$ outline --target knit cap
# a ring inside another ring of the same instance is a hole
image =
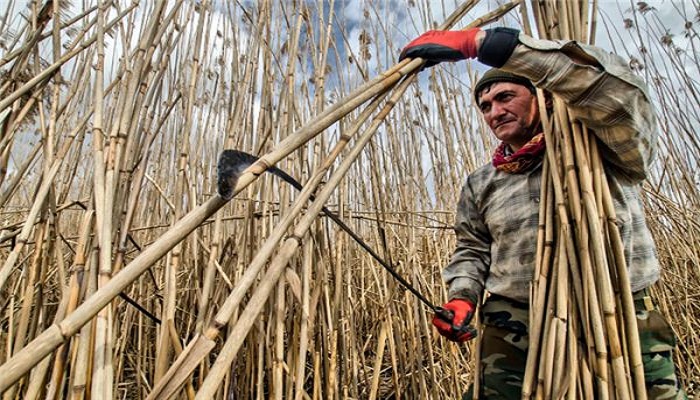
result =
[[[478,95],[484,88],[493,83],[500,82],[508,82],[522,85],[528,88],[531,92],[535,93],[535,88],[531,81],[521,76],[496,68],[492,68],[485,72],[476,84],[474,91],[474,98],[478,103]]]

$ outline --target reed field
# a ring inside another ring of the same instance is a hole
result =
[[[468,173],[489,161],[497,143],[474,105],[471,87],[486,69],[475,62],[462,62],[421,70],[421,60],[397,61],[401,48],[423,30],[508,25],[544,38],[566,17],[547,18],[532,5],[577,9],[592,41],[622,56],[647,83],[659,118],[659,144],[650,179],[643,185],[644,204],[662,266],[662,279],[652,290],[678,337],[676,364],[690,398],[700,391],[700,139],[700,0],[618,1],[579,1],[327,0],[323,1],[163,0],[8,0],[0,3],[0,385],[3,399],[271,398],[304,399],[458,398],[472,380],[474,360],[470,345],[457,345],[442,338],[431,325],[432,311],[396,281],[370,254],[326,215],[335,214],[434,305],[443,304],[448,294],[440,275],[456,243],[452,229],[459,192]],[[227,193],[217,193],[219,156],[224,149],[239,150],[261,158],[239,169]],[[275,165],[303,184],[301,192],[265,169]]]

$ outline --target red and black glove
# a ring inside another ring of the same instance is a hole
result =
[[[470,29],[458,31],[440,31],[432,30],[423,34],[409,43],[402,51],[399,58],[400,61],[407,57],[414,58],[419,57],[427,61],[426,68],[441,62],[453,62],[463,60],[469,58],[476,58],[478,50],[476,38],[478,33],[483,31],[479,28],[470,28]]]
[[[472,339],[476,337],[476,330],[469,326],[474,314],[476,307],[474,303],[468,300],[460,299],[454,299],[438,308],[433,318],[432,323],[437,329],[441,335],[452,341],[459,342],[464,342]]]

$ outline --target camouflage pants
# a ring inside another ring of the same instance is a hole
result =
[[[481,388],[480,399],[520,399],[523,378],[527,356],[528,338],[527,332],[528,320],[528,312],[527,305],[493,295],[482,307],[481,378]],[[649,400],[664,399],[687,399],[676,377],[672,355],[672,351],[675,346],[675,337],[668,323],[651,301],[646,291],[635,292],[635,302],[647,391]],[[464,395],[464,399],[473,399],[471,386],[469,391]]]

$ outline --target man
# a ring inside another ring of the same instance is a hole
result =
[[[653,241],[645,220],[639,197],[639,185],[646,178],[656,139],[656,122],[643,81],[631,72],[622,59],[597,48],[573,42],[556,42],[534,39],[508,27],[485,30],[476,28],[463,31],[430,31],[413,41],[402,51],[401,59],[421,57],[431,66],[441,62],[474,58],[495,68],[485,73],[475,86],[475,100],[492,132],[501,141],[491,162],[469,175],[461,193],[456,219],[457,246],[443,274],[449,286],[449,302],[442,307],[453,312],[452,322],[435,316],[433,323],[442,335],[453,341],[462,342],[473,338],[471,331],[461,328],[469,324],[479,301],[489,292],[482,307],[483,323],[481,357],[481,398],[519,399],[527,354],[528,301],[535,260],[542,161],[545,150],[535,86],[557,95],[569,105],[571,117],[584,123],[593,130],[599,141],[621,230],[637,314],[648,395],[649,399],[686,398],[676,378],[671,352],[676,344],[671,328],[648,297],[648,287],[659,279],[659,266]]]

